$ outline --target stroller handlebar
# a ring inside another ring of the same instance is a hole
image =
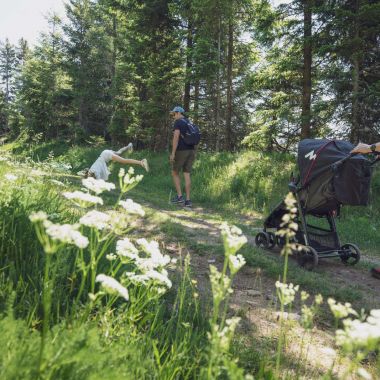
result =
[[[336,171],[342,164],[355,155],[357,154],[355,153],[350,153],[349,155],[342,159],[332,164],[331,167],[333,171]]]

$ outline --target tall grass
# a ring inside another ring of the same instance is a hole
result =
[[[73,207],[61,195],[62,190],[74,190],[80,183],[65,180],[63,175],[52,170],[42,171],[39,163],[33,168],[10,160],[0,163],[1,188],[0,214],[2,222],[0,238],[1,253],[0,260],[0,327],[8,332],[1,337],[0,358],[0,375],[2,379],[131,378],[158,378],[163,379],[208,377],[207,373],[223,373],[227,375],[233,370],[243,376],[243,371],[229,364],[229,344],[224,343],[216,361],[215,352],[221,343],[211,343],[207,333],[218,330],[216,318],[209,318],[210,308],[200,308],[195,286],[190,272],[189,257],[180,256],[173,289],[164,289],[166,270],[157,268],[157,260],[168,261],[158,253],[158,244],[135,240],[143,247],[146,256],[140,256],[138,260],[131,256],[121,254],[116,241],[132,233],[132,217],[126,216],[126,228],[122,227],[123,213],[116,215],[115,224],[111,224],[112,232],[104,232],[100,226],[78,227],[73,224],[87,211],[77,206]],[[101,288],[94,283],[100,281],[100,272],[120,279],[119,288],[126,284],[128,291],[127,302],[119,298],[108,279]],[[125,192],[135,185],[128,172],[120,177],[120,191]],[[118,211],[107,200],[102,210],[112,216]],[[143,259],[156,269],[141,273],[145,265]],[[143,210],[135,206],[126,212],[143,214]],[[228,340],[232,341],[234,330],[228,326]],[[74,239],[71,230],[80,235],[80,244]],[[64,223],[68,223],[64,234],[58,235]],[[63,178],[65,182],[51,181],[52,177]],[[86,234],[89,241],[82,246]],[[155,271],[151,281],[147,276]],[[228,275],[223,272],[222,277],[227,279]]]
[[[192,279],[188,257],[181,256],[173,279],[175,286],[162,295],[126,281],[122,274],[136,269],[133,262],[108,261],[105,256],[115,251],[117,236],[108,237],[82,227],[81,232],[90,236],[90,249],[82,250],[64,245],[50,252],[42,237],[39,244],[29,216],[33,211],[44,210],[54,224],[75,223],[86,211],[72,206],[59,195],[64,190],[73,190],[82,186],[74,172],[89,166],[103,148],[68,147],[64,148],[51,144],[40,144],[26,150],[19,150],[20,156],[36,169],[44,169],[45,176],[33,172],[32,167],[11,161],[0,162],[0,217],[2,221],[0,233],[0,328],[7,333],[0,337],[0,377],[6,379],[33,379],[38,377],[47,379],[130,378],[188,379],[244,378],[244,371],[238,366],[231,353],[237,318],[227,318],[229,294],[236,264],[244,261],[236,256],[236,237],[231,230],[225,230],[224,240],[225,260],[221,272],[216,267],[211,268],[212,307],[201,308],[198,301],[196,285]],[[254,212],[266,214],[283,196],[290,173],[294,168],[294,159],[290,156],[245,152],[241,154],[214,154],[199,153],[193,176],[194,202],[216,210],[222,217],[234,212],[248,217]],[[286,282],[288,269],[285,265],[282,280],[283,286],[277,287],[281,308],[277,352],[264,352],[264,359],[257,358],[260,363],[247,364],[245,368],[254,368],[258,378],[278,379],[288,377],[299,378],[301,361],[308,355],[304,350],[298,360],[298,369],[284,372],[283,351],[286,341],[285,331],[290,327],[284,318],[286,299],[293,290]],[[172,183],[166,155],[143,152],[135,152],[137,158],[148,157],[152,171],[137,187],[127,194],[135,199],[146,200],[155,206],[166,207]],[[372,220],[378,209],[376,201],[370,209],[348,209],[343,213],[341,226],[343,238],[351,236],[354,230],[365,235],[360,238],[369,251],[379,242],[379,236],[370,231],[378,225]],[[119,279],[123,285],[128,284],[130,303],[124,301],[96,285],[95,280],[98,273],[105,273]],[[305,303],[302,316],[305,328],[311,328],[313,318],[316,313],[316,301],[311,305]],[[120,198],[114,195],[104,196],[103,212],[109,210]],[[69,162],[72,167],[71,173],[56,171],[56,162]],[[134,227],[124,230],[124,234],[136,237],[141,232]],[[114,166],[111,181],[117,182],[118,165]],[[375,176],[373,195],[377,196],[379,179]],[[357,370],[362,356],[355,356],[355,366],[350,373]],[[18,179],[4,180],[5,174],[13,172]],[[41,223],[37,236],[43,236],[46,227]],[[51,182],[52,178],[59,179],[61,184]]]

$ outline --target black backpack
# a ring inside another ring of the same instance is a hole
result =
[[[185,134],[181,135],[186,145],[192,145],[192,146],[196,145],[200,142],[201,134],[198,126],[192,123],[188,120],[183,120],[186,122],[187,126],[187,130]]]

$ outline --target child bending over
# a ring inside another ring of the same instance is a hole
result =
[[[108,169],[107,164],[111,161],[118,162],[122,164],[137,165],[143,167],[148,173],[149,169],[148,163],[146,159],[140,160],[142,161],[131,159],[125,159],[120,156],[124,151],[133,152],[133,144],[129,143],[127,146],[122,148],[117,151],[109,150],[104,150],[90,168],[86,171],[85,176],[88,177],[93,177],[97,179],[102,179],[107,181],[110,173]]]

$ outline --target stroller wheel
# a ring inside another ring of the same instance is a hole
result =
[[[345,264],[354,265],[359,262],[361,255],[359,248],[354,244],[349,243],[342,246],[340,249],[344,251],[340,256],[341,259]]]
[[[309,271],[312,271],[318,264],[318,255],[317,251],[313,248],[309,246],[303,246],[302,250],[298,252],[297,260],[300,266]]]
[[[269,243],[268,248],[271,249],[275,247],[276,243],[276,235],[272,232],[270,232],[268,233],[269,237]]]
[[[286,242],[284,237],[282,236],[276,235],[275,237],[275,241],[277,245],[281,248],[285,245]]]
[[[266,232],[261,231],[261,232],[258,233],[255,238],[255,243],[257,247],[266,249],[270,247],[271,242],[269,234]]]

